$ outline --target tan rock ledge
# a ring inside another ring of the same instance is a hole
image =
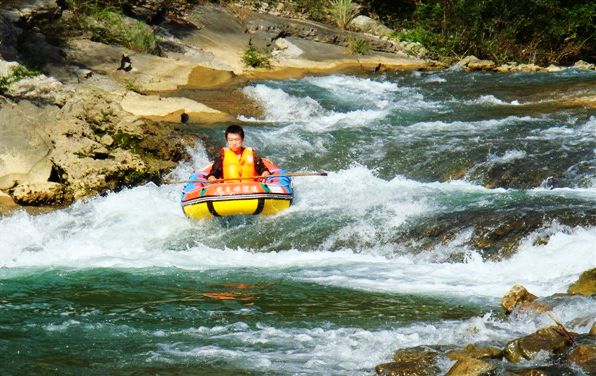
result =
[[[231,115],[211,108],[207,106],[187,98],[183,98],[171,97],[165,98],[155,95],[144,96],[133,92],[129,92],[124,97],[121,103],[122,108],[126,111],[139,117],[156,121],[181,122],[183,113],[188,115],[188,122],[210,123],[231,121],[235,120]]]

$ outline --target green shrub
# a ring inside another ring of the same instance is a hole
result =
[[[330,9],[329,9],[334,21],[340,28],[345,29],[350,22],[355,18],[358,13],[357,7],[353,4],[352,0],[330,0]]]
[[[73,15],[69,22],[70,28],[80,32],[91,31],[91,39],[101,43],[121,45],[137,52],[150,53],[158,53],[157,40],[151,27],[142,21],[137,21],[127,20],[122,13],[129,5],[129,2],[125,0],[107,0],[101,1],[67,0],[66,5],[71,11]]]
[[[157,41],[151,27],[140,21],[127,21],[122,15],[118,13],[112,8],[105,8],[88,16],[91,26],[92,36],[92,40],[108,44],[112,43],[122,45],[134,51],[146,53],[152,53],[156,52],[157,46]]]
[[[372,49],[372,48],[369,42],[365,40],[358,38],[349,38],[348,41],[348,48],[352,54],[356,54],[361,55],[368,54]]]
[[[37,76],[41,74],[40,72],[33,70],[29,70],[25,67],[19,65],[7,76],[0,77],[0,93],[4,93],[10,85],[23,79]]]
[[[596,19],[596,2],[586,0],[571,1],[553,0],[532,0],[512,2],[506,2],[502,0],[427,0],[423,1],[395,0],[390,2],[382,0],[366,0],[365,4],[370,11],[379,15],[387,25],[397,30],[408,29],[408,31],[392,34],[393,38],[407,41],[420,42],[431,52],[458,57],[473,54],[480,58],[489,58],[499,63],[510,61],[523,61],[546,65],[553,63],[572,63],[578,59],[593,60],[596,55],[596,30],[594,26]]]
[[[270,58],[269,54],[261,52],[254,46],[250,45],[244,52],[242,59],[243,63],[247,66],[254,67],[252,68],[270,67]]]
[[[295,0],[294,5],[295,9],[302,12],[307,14],[310,19],[317,21],[324,21],[328,13],[328,10],[324,1],[318,0]]]

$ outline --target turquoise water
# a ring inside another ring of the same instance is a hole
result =
[[[421,345],[459,346],[479,342],[500,346],[515,337],[552,323],[547,316],[503,318],[498,299],[517,282],[541,297],[563,291],[583,271],[596,265],[595,188],[596,110],[569,101],[594,94],[596,73],[569,70],[555,74],[473,74],[454,71],[357,76],[308,77],[300,80],[255,82],[242,90],[265,108],[264,119],[244,119],[248,143],[290,171],[326,170],[330,176],[295,178],[295,205],[277,216],[193,222],[186,219],[179,206],[181,186],[150,184],[76,203],[69,208],[35,216],[20,212],[0,218],[0,368],[3,374],[46,374],[371,375],[376,364],[389,361],[395,349]],[[551,216],[540,227],[525,234],[512,257],[493,260],[471,244],[470,236],[478,218],[496,227],[509,216],[521,213]],[[579,297],[555,302],[554,311],[571,331],[587,332],[596,315],[595,299]],[[181,164],[171,175],[181,180],[210,160],[202,143],[192,150],[193,162]],[[457,231],[453,237],[428,245],[421,225],[444,222]],[[190,124],[189,130],[219,145],[224,124],[211,127]],[[567,225],[560,212],[564,211],[583,225]],[[452,363],[444,358],[439,365],[446,371]],[[534,241],[539,237],[548,239],[547,245]]]

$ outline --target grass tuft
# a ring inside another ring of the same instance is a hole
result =
[[[352,0],[330,0],[329,6],[329,10],[334,21],[340,28],[345,29],[348,25],[358,14],[358,10],[357,5],[353,4]]]
[[[255,47],[251,45],[252,46],[248,46],[243,55],[242,58],[243,63],[247,66],[255,68],[266,68],[270,67],[270,56],[268,53],[264,53],[260,51]]]

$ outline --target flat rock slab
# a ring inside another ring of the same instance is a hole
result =
[[[230,121],[234,119],[228,114],[214,109],[187,98],[166,97],[166,98],[154,95],[145,96],[130,92],[122,100],[121,105],[124,110],[140,117],[156,121],[182,122],[182,114],[186,114],[188,117],[185,121],[208,123]]]

